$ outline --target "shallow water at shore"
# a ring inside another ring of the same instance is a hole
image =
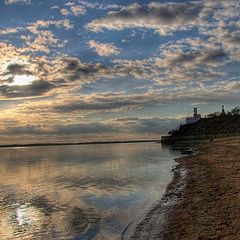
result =
[[[152,143],[137,143],[133,144],[118,144],[79,146],[40,147],[24,148],[6,148],[0,149],[0,212],[1,216],[0,227],[0,239],[8,240],[15,239],[117,239],[124,231],[129,224],[143,215],[147,208],[162,196],[172,176],[171,170],[175,163],[173,159],[180,156],[180,151],[172,151],[168,148],[162,148],[160,144]]]

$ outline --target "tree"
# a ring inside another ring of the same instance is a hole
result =
[[[230,113],[231,113],[231,115],[235,116],[240,115],[240,107],[238,106],[236,106],[236,107],[232,109]]]
[[[221,116],[221,113],[219,112],[213,112],[215,113],[211,113],[206,116],[208,118],[216,118]]]

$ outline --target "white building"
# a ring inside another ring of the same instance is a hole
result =
[[[197,111],[197,107],[194,107],[193,114],[193,116],[191,117],[187,117],[186,120],[186,124],[192,124],[200,120],[201,118],[201,114],[198,114]]]

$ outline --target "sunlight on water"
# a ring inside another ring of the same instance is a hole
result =
[[[18,239],[117,239],[128,225],[143,215],[147,208],[163,194],[166,187],[171,178],[171,169],[174,163],[173,159],[181,154],[172,152],[167,148],[162,149],[159,144],[117,144],[113,145],[101,145],[54,147],[41,147],[10,149],[4,148],[0,149],[0,212],[1,216],[0,227],[0,240]]]
[[[25,205],[20,205],[16,210],[16,217],[17,221],[20,226],[24,225],[25,226],[29,226],[39,221],[41,214],[41,212],[35,208],[31,206],[24,204]]]

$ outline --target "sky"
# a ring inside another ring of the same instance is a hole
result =
[[[71,0],[0,0],[0,141],[42,141],[74,139],[81,141],[95,140],[156,139],[183,123],[186,116],[192,115],[192,109],[196,106],[202,115],[220,110],[223,103],[227,111],[239,104],[240,83],[239,79],[240,65],[240,0],[157,1],[103,0],[99,1]]]

